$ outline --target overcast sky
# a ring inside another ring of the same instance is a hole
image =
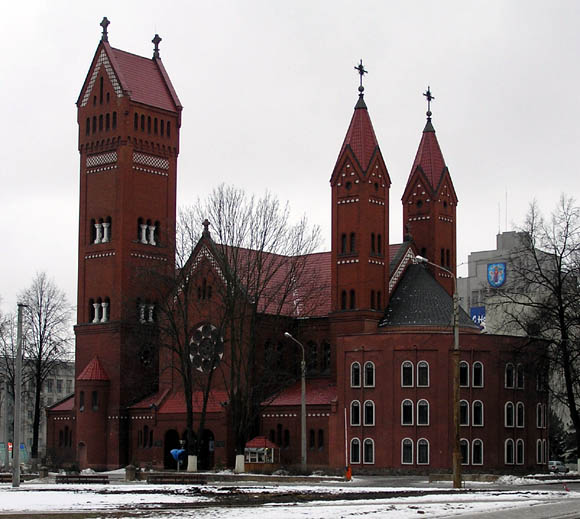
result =
[[[357,99],[358,76],[353,67],[362,58],[369,73],[365,77],[365,99],[391,177],[390,242],[402,241],[401,197],[424,128],[426,105],[422,94],[430,84],[433,95],[433,124],[459,199],[457,231],[458,262],[466,262],[469,252],[494,248],[496,234],[521,222],[533,198],[549,213],[562,193],[577,195],[580,183],[576,162],[580,141],[579,51],[580,47],[580,2],[572,1],[337,1],[105,1],[95,2],[36,1],[8,2],[3,8],[0,96],[1,179],[0,192],[2,250],[0,274],[0,294],[3,312],[14,311],[18,292],[29,285],[36,272],[44,271],[66,292],[71,303],[76,305],[79,164],[75,104],[100,38],[102,16],[110,18],[109,39],[111,46],[148,57],[152,55],[152,37],[159,32],[161,57],[184,107],[178,168],[178,205],[187,205],[222,182],[233,183],[257,194],[267,189],[289,203],[296,217],[306,212],[312,222],[321,225],[326,249],[330,249],[330,177]]]

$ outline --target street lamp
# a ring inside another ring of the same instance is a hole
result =
[[[284,336],[293,341],[300,346],[302,352],[301,369],[301,468],[303,472],[306,472],[307,466],[306,439],[306,387],[305,378],[306,374],[305,351],[304,346],[288,332],[284,332]]]
[[[15,397],[14,410],[13,452],[13,464],[12,487],[20,487],[20,463],[21,407],[21,388],[22,366],[22,339],[23,309],[28,306],[18,302],[17,333],[17,350],[15,362],[15,377],[14,393]]]
[[[454,488],[461,488],[461,459],[460,436],[460,389],[459,378],[460,368],[459,329],[459,310],[457,286],[457,279],[455,274],[448,269],[434,263],[419,255],[414,258],[416,263],[428,264],[447,273],[453,277],[453,329],[454,337],[452,357],[453,361],[453,408],[454,440],[452,463],[453,473],[453,484]]]

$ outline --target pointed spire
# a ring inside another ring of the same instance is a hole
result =
[[[110,23],[106,16],[105,16],[101,22],[100,25],[102,28],[102,32],[101,41],[104,42],[108,42],[108,26]]]
[[[153,37],[152,43],[154,43],[154,49],[153,58],[155,59],[159,59],[160,57],[159,48],[159,44],[162,40],[162,38],[157,34],[155,34],[154,39]]]

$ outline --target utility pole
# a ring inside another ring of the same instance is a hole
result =
[[[22,368],[22,329],[23,311],[26,305],[18,302],[17,337],[17,351],[15,365],[15,384],[14,391],[15,395],[14,412],[13,454],[13,470],[12,487],[20,487],[20,463],[21,419],[21,390]]]

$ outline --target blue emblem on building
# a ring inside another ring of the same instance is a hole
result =
[[[496,288],[501,287],[505,283],[506,277],[506,262],[496,263],[488,264],[487,269],[487,276],[488,282],[490,286]]]

